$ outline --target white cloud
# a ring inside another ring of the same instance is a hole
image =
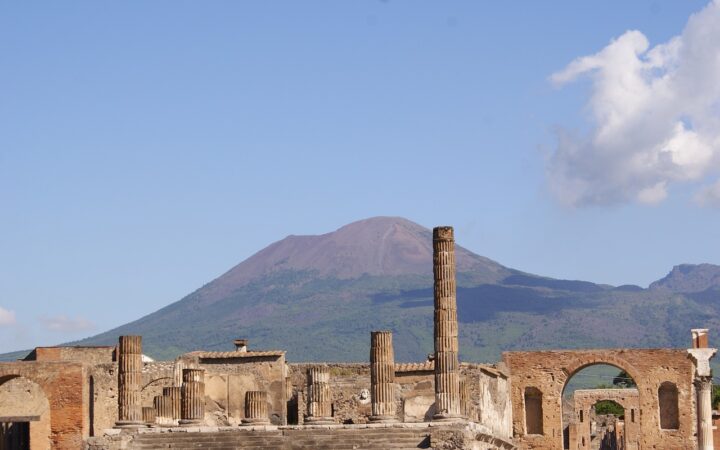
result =
[[[701,11],[690,17],[682,34],[651,48],[647,38],[640,31],[627,31],[596,54],[579,58],[549,78],[555,85],[561,86],[583,76],[592,77],[592,90],[587,104],[592,120],[592,130],[582,137],[564,129],[558,131],[558,146],[547,162],[547,174],[551,190],[565,204],[577,206],[620,203],[630,201],[651,204],[663,202],[673,184],[688,182],[700,182],[708,177],[720,175],[720,0],[714,0]],[[720,206],[720,201],[706,201],[713,191],[720,200],[720,186],[702,189],[697,198],[700,204]]]
[[[5,309],[0,306],[0,326],[10,326],[16,324],[16,319],[15,312],[10,310]]]
[[[94,328],[94,324],[86,319],[80,318],[71,318],[64,315],[57,315],[59,316],[43,317],[40,319],[46,329],[50,331],[65,333],[70,333],[90,330]]]

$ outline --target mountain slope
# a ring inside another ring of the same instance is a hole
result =
[[[286,348],[289,360],[319,360],[338,361],[367,360],[370,330],[393,329],[396,357],[399,361],[422,360],[432,349],[432,231],[403,218],[379,217],[355,222],[330,233],[317,236],[291,236],[272,244],[183,299],[138,320],[80,342],[84,344],[114,344],[120,334],[143,334],[146,353],[164,359],[192,349],[228,349],[233,338],[248,337],[252,348]],[[616,288],[582,281],[550,279],[513,270],[458,246],[456,255],[458,272],[458,313],[460,324],[461,357],[466,360],[495,361],[503,350],[516,349],[592,347],[685,346],[690,327],[720,327],[720,309],[710,282],[692,284],[694,290],[683,293],[666,287],[668,281],[647,290],[632,285]],[[672,283],[677,290],[687,285]]]

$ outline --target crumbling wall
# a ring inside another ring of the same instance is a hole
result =
[[[476,386],[478,387],[477,396],[473,394],[472,398],[478,400],[478,414],[477,421],[487,427],[496,435],[501,437],[508,438],[512,436],[512,408],[509,379],[505,373],[499,370],[488,367],[479,367]]]
[[[5,418],[18,417],[30,418],[29,425],[31,447],[30,450],[50,450],[50,409],[48,400],[40,386],[24,377],[17,377],[0,384],[0,416]]]
[[[616,349],[612,350],[582,350],[519,352],[505,352],[502,357],[510,372],[513,418],[513,434],[520,448],[552,450],[562,448],[563,433],[561,415],[561,396],[568,379],[583,368],[597,364],[608,364],[625,370],[636,383],[639,395],[638,440],[639,448],[649,448],[673,450],[695,449],[695,421],[696,413],[693,383],[695,367],[686,350],[658,349]],[[678,429],[661,430],[658,390],[664,382],[674,383],[678,390]],[[543,427],[542,434],[526,434],[524,393],[527,387],[533,387],[542,392]]]

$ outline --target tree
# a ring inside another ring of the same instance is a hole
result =
[[[608,400],[598,401],[595,405],[595,410],[596,414],[601,415],[612,414],[620,418],[624,418],[624,408],[616,402]]]
[[[618,375],[613,378],[613,385],[620,388],[633,388],[638,387],[634,381],[630,376],[625,370],[621,370]]]

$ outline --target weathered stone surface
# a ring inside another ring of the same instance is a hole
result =
[[[242,421],[244,425],[269,425],[268,412],[268,397],[267,392],[263,391],[246,391],[245,416]]]
[[[304,421],[307,423],[333,423],[332,414],[332,399],[330,385],[330,372],[326,366],[316,366],[307,368],[307,416]]]
[[[520,448],[544,449],[548,450],[562,448],[563,433],[560,404],[562,392],[568,379],[580,370],[594,364],[610,364],[626,371],[637,384],[639,396],[638,437],[637,441],[640,447],[672,450],[695,449],[695,411],[693,383],[695,367],[686,350],[654,349],[620,349],[616,350],[579,350],[524,352],[507,352],[503,354],[503,359],[509,369],[512,382],[512,400],[514,437]],[[659,389],[663,383],[670,383],[677,388],[678,429],[661,430],[660,416]],[[527,388],[535,388],[542,393],[542,419],[543,425],[541,434],[527,434],[525,426],[525,413],[524,396]]]
[[[186,369],[183,369],[183,383],[181,389],[181,416],[180,425],[187,426],[194,426],[202,424],[205,416],[204,372],[203,369]]]
[[[435,227],[433,231],[433,262],[434,284],[434,330],[435,352],[434,356],[435,370],[435,420],[442,420],[460,417],[458,342],[458,334],[456,294],[454,233],[452,227]]]
[[[372,412],[371,421],[379,422],[396,421],[395,376],[395,371],[394,354],[392,340],[392,333],[389,331],[373,331],[371,335],[370,366],[371,374],[371,388],[370,392],[372,405]]]
[[[141,336],[120,336],[118,348],[118,419],[115,426],[122,427],[135,427],[143,425],[141,396],[142,380],[142,340]]]

